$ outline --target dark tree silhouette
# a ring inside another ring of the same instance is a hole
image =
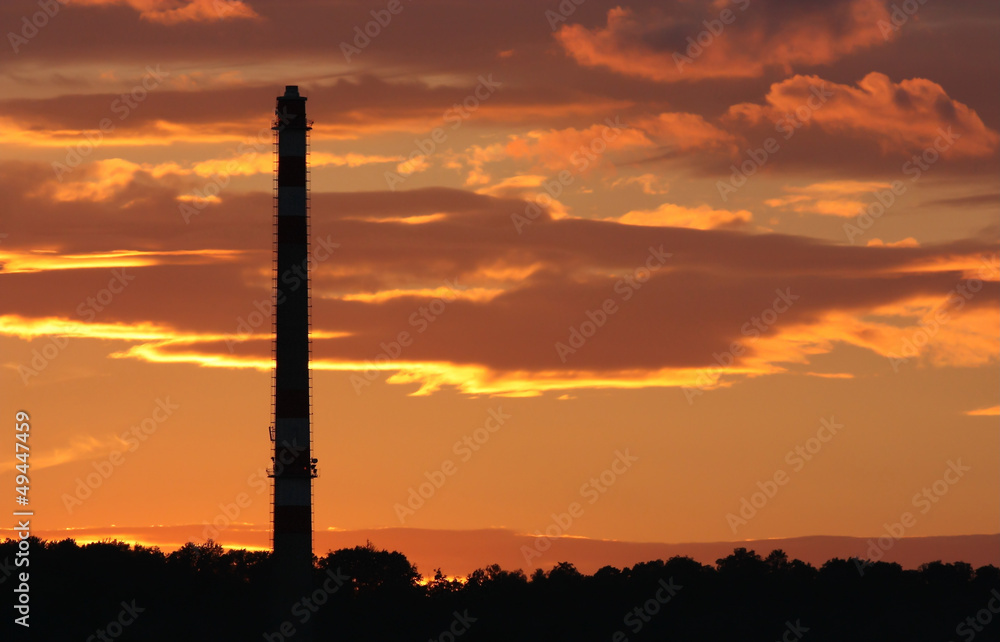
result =
[[[471,571],[465,581],[449,579],[438,568],[427,583],[404,555],[369,544],[335,551],[315,560],[313,594],[287,597],[287,622],[298,625],[306,618],[312,620],[320,640],[374,641],[645,640],[837,641],[902,640],[918,642],[969,638],[957,631],[967,618],[980,616],[1000,587],[1000,571],[992,565],[974,569],[968,564],[931,562],[911,571],[894,564],[853,559],[831,559],[818,569],[777,549],[764,556],[741,547],[711,567],[686,557],[650,561],[620,569],[607,566],[588,576],[566,561],[527,574],[493,565]],[[47,541],[31,538],[31,637],[7,617],[0,626],[0,640],[83,640],[102,631],[110,639],[155,641],[224,641],[282,640],[271,627],[271,553],[224,549],[216,543],[186,544],[168,555],[155,548],[108,541],[79,545],[72,540]],[[0,585],[10,596],[17,581],[16,541],[0,542]],[[976,641],[1000,639],[1000,614],[994,614],[993,622],[976,632]],[[120,630],[108,625],[128,621]]]

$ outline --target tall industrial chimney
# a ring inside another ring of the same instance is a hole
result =
[[[273,385],[274,420],[271,435],[274,446],[272,476],[274,480],[273,529],[273,552],[277,571],[276,588],[285,609],[312,592],[312,480],[316,474],[311,452],[310,415],[309,331],[310,314],[308,266],[309,236],[309,215],[307,185],[307,133],[311,128],[305,112],[305,98],[299,95],[297,86],[286,86],[284,95],[278,97],[273,125],[277,159],[275,182],[275,236],[276,254],[274,280],[274,355],[275,359]]]

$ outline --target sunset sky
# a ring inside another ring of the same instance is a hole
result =
[[[271,340],[273,109],[285,85],[298,85],[314,123],[310,138],[314,456],[320,458],[313,519],[317,533],[406,527],[444,532],[490,529],[645,543],[705,542],[808,536],[876,537],[911,512],[905,537],[998,533],[1000,206],[1000,11],[992,1],[886,3],[880,0],[546,1],[11,0],[0,7],[0,369],[5,426],[19,409],[31,414],[31,500],[37,530],[85,529],[92,540],[116,528],[171,527],[172,538],[144,538],[167,547],[209,535],[226,545],[267,545]],[[5,460],[0,480],[9,493],[15,476]],[[577,503],[568,525],[551,528]]]

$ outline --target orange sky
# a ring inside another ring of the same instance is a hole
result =
[[[267,527],[270,402],[271,110],[285,84],[298,84],[315,125],[311,135],[314,454],[319,458],[314,519],[317,531],[406,527],[441,530],[489,529],[632,542],[709,542],[819,535],[876,536],[911,512],[905,536],[970,535],[998,532],[998,296],[1000,289],[997,85],[997,8],[986,2],[923,5],[909,16],[878,0],[585,3],[563,16],[558,2],[476,2],[364,3],[178,0],[70,0],[42,18],[35,2],[16,0],[0,7],[7,42],[0,54],[0,354],[3,414],[31,413],[31,501],[40,530],[224,525],[211,535],[226,544],[228,522]],[[4,466],[0,481],[13,486],[12,467]]]

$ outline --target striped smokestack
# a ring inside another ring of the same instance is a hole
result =
[[[273,552],[278,575],[278,592],[283,595],[285,607],[311,592],[312,550],[312,480],[315,475],[315,463],[311,454],[310,415],[308,233],[309,223],[307,188],[307,133],[310,129],[305,110],[306,98],[299,96],[298,86],[286,86],[284,95],[277,98],[274,126],[277,156],[276,187],[275,333],[274,418],[272,438],[274,443],[273,477],[274,481],[273,532]]]

